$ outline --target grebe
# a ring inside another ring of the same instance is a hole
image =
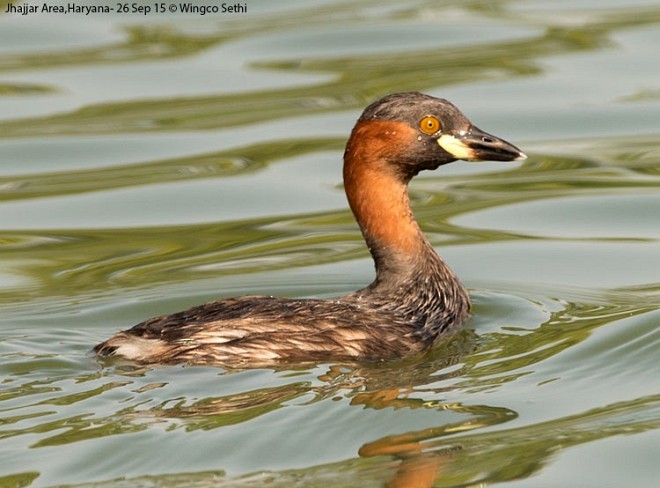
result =
[[[375,262],[376,278],[370,286],[333,300],[280,298],[264,296],[249,296],[219,300],[166,316],[152,318],[114,336],[93,348],[101,356],[117,355],[142,363],[168,363],[250,365],[288,361],[350,360],[385,360],[410,356],[431,347],[440,337],[458,328],[469,316],[470,304],[468,293],[448,266],[436,253],[421,231],[411,211],[407,187],[410,180],[422,170],[432,170],[458,159],[509,161],[526,159],[525,154],[510,143],[479,130],[451,102],[419,93],[400,93],[387,96],[369,105],[359,118],[346,145],[343,172],[345,190],[349,204]]]

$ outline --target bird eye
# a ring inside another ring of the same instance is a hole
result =
[[[439,120],[436,117],[428,116],[423,118],[420,122],[419,126],[422,131],[423,132],[430,135],[437,133],[441,128]]]

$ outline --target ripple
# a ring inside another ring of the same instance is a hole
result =
[[[457,225],[474,228],[485,228],[527,236],[550,238],[573,239],[651,239],[656,240],[660,239],[660,231],[654,209],[660,208],[660,197],[655,193],[635,192],[635,195],[585,195],[527,202],[487,209],[462,215],[452,220]],[[619,222],[616,228],[612,228],[612,220]]]

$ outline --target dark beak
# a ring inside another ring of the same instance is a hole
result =
[[[453,134],[442,134],[438,140],[438,144],[447,152],[451,154],[456,158],[471,161],[482,161],[486,160],[495,161],[506,161],[523,160],[527,157],[520,149],[504,140],[482,131],[476,127],[471,126],[469,130],[457,132]]]

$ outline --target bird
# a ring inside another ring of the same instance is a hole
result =
[[[347,200],[375,264],[375,280],[366,287],[333,299],[246,296],[220,299],[175,313],[149,319],[117,334],[92,349],[100,357],[117,356],[142,364],[160,364],[221,365],[239,367],[326,361],[386,361],[410,357],[427,351],[441,339],[459,329],[469,317],[471,306],[468,292],[447,264],[435,251],[415,220],[409,201],[408,182],[421,171],[432,170],[457,160],[478,161],[517,161],[526,159],[525,153],[509,142],[480,130],[450,101],[417,92],[389,94],[365,107],[353,128],[344,150],[343,179]]]

